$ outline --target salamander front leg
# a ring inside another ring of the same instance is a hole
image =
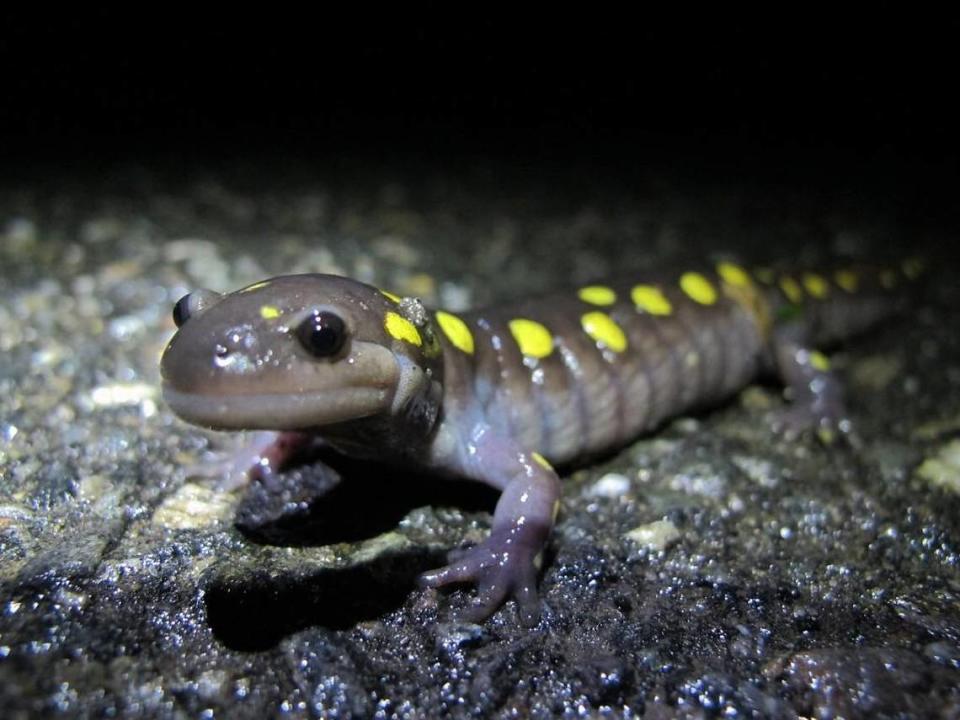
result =
[[[267,438],[258,446],[254,446],[247,473],[251,480],[269,481],[272,476],[293,464],[298,457],[306,454],[310,447],[316,443],[316,437],[308,433],[291,431],[272,433],[273,438]]]
[[[240,446],[210,453],[213,457],[188,469],[188,477],[218,478],[218,490],[229,492],[245,487],[252,481],[269,484],[278,473],[296,463],[299,458],[308,456],[311,449],[317,441],[313,435],[299,432],[277,432],[259,431],[251,434]]]
[[[454,583],[471,582],[478,586],[478,601],[465,615],[466,620],[478,622],[492,615],[510,596],[518,602],[521,622],[529,627],[539,620],[540,608],[536,587],[541,554],[552,530],[559,501],[559,480],[555,472],[539,454],[506,449],[513,443],[488,441],[479,444],[471,466],[488,474],[478,478],[503,490],[496,507],[491,534],[485,541],[470,549],[451,553],[450,565],[423,574],[420,578],[421,586],[434,588]]]

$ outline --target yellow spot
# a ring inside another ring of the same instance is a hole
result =
[[[917,257],[913,257],[905,260],[902,265],[903,272],[906,277],[911,280],[914,280],[922,274],[925,269],[925,263],[923,259]]]
[[[408,320],[394,312],[388,311],[385,315],[384,328],[393,338],[407,342],[417,346],[422,346],[422,339],[416,327]]]
[[[457,348],[467,354],[473,354],[474,350],[474,339],[468,327],[464,321],[455,315],[442,311],[436,311],[435,316],[440,327],[452,344]]]
[[[690,298],[699,303],[705,305],[711,305],[715,303],[717,299],[717,293],[713,286],[702,274],[694,272],[687,272],[682,275],[680,279],[680,287]]]
[[[764,267],[759,267],[754,269],[754,275],[762,284],[771,285],[775,282],[775,274],[770,268]]]
[[[553,467],[551,465],[544,456],[537,452],[531,452],[531,456],[533,460],[546,470],[553,471]]]
[[[728,262],[722,262],[717,265],[717,271],[723,281],[735,287],[743,288],[748,287],[751,283],[750,278],[746,271],[738,265]]]
[[[809,353],[810,365],[819,372],[828,372],[830,369],[830,361],[825,355],[818,351],[814,350]]]
[[[884,269],[879,276],[879,281],[882,287],[886,289],[892,289],[897,286],[898,280],[895,271],[888,269]]]
[[[553,347],[553,339],[549,331],[540,323],[525,318],[517,318],[509,322],[509,328],[522,353],[527,356],[535,358],[545,358],[551,354]]]
[[[745,273],[746,283],[743,287],[725,281],[723,287],[725,295],[738,304],[753,320],[757,328],[763,335],[767,334],[771,323],[770,316],[770,307],[764,296],[755,285],[749,275]]]
[[[386,298],[395,303],[398,303],[402,300],[399,296],[391,292],[381,289],[380,291]]]
[[[263,319],[270,320],[278,318],[282,313],[281,309],[275,306],[269,305],[264,305],[260,307],[260,315]]]
[[[829,293],[829,285],[823,277],[814,273],[805,273],[803,277],[803,284],[809,294],[816,299],[824,299]]]
[[[581,318],[581,324],[584,331],[596,342],[618,353],[623,352],[627,346],[627,337],[620,327],[608,314],[598,311],[585,313]]]
[[[750,287],[750,277],[744,269],[735,263],[727,262],[721,262],[717,267],[717,273],[726,284],[741,288]]]
[[[580,299],[587,303],[599,306],[608,306],[616,303],[616,293],[610,288],[605,286],[595,285],[581,288],[578,292]]]
[[[856,273],[850,270],[840,270],[835,273],[834,278],[836,284],[848,293],[853,293],[857,290],[859,279]]]
[[[779,286],[790,302],[797,304],[803,301],[803,294],[800,285],[791,276],[782,276],[779,281]]]
[[[672,310],[672,306],[668,299],[664,296],[660,289],[649,285],[636,285],[631,292],[631,298],[638,310],[644,311],[650,314],[662,316],[671,314]]]
[[[265,280],[253,284],[239,291],[241,293],[245,293],[253,291],[260,289],[269,285],[271,281],[269,280]]]
[[[555,523],[561,507],[559,499],[554,501],[552,512],[552,521]]]

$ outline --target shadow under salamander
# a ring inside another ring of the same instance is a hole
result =
[[[421,506],[452,506],[468,511],[492,511],[499,493],[483,485],[427,476],[389,466],[348,459],[325,450],[318,459],[251,485],[238,508],[234,524],[249,540],[262,545],[304,547],[365,541],[393,530],[410,511]],[[273,648],[288,635],[312,626],[341,631],[380,617],[400,607],[415,589],[417,574],[444,564],[446,553],[413,548],[408,552],[389,553],[348,568],[331,568],[300,577],[258,571],[239,575],[226,569],[211,569],[204,595],[208,621],[217,639],[235,650],[254,651]]]

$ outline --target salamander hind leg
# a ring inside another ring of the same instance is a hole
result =
[[[501,489],[502,493],[495,510],[491,535],[476,547],[451,553],[449,565],[423,574],[420,578],[420,585],[434,588],[456,583],[476,583],[478,590],[478,601],[462,616],[469,621],[478,622],[490,616],[510,597],[517,601],[522,623],[527,626],[535,625],[541,615],[536,586],[541,556],[553,526],[559,499],[559,479],[548,463],[536,453],[520,451],[508,440],[481,437],[471,448],[470,459],[471,476]]]
[[[824,442],[828,444],[834,440],[838,431],[852,440],[852,427],[844,401],[842,383],[831,370],[829,360],[820,352],[808,346],[797,332],[788,329],[775,333],[773,341],[773,356],[779,374],[791,394],[791,405],[775,415],[774,424],[777,429],[792,435],[797,435],[805,431],[812,431]]]

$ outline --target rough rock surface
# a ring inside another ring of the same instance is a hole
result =
[[[586,173],[342,170],[287,169],[248,168],[173,179],[153,172],[124,170],[97,182],[26,183],[0,191],[0,703],[4,716],[259,717],[274,715],[341,717],[585,716],[960,717],[960,500],[955,438],[960,428],[960,294],[954,273],[938,261],[935,232],[894,222],[877,206],[842,207],[839,199],[739,188],[734,192],[636,178],[600,186]],[[602,462],[566,472],[562,512],[542,577],[543,618],[534,630],[521,628],[512,604],[478,627],[453,620],[469,592],[418,592],[414,576],[439,562],[446,550],[482,538],[496,496],[486,490],[344,463],[336,477],[302,469],[268,497],[250,496],[203,476],[237,441],[186,426],[168,413],[158,394],[157,359],[173,329],[169,311],[176,298],[199,285],[225,291],[282,271],[338,272],[454,308],[725,251],[753,261],[807,259],[838,252],[887,258],[898,243],[933,259],[923,294],[906,316],[839,350],[834,362],[847,382],[858,442],[824,445],[814,437],[783,438],[770,431],[766,414],[783,402],[777,386],[754,386],[723,408],[675,421]]]

